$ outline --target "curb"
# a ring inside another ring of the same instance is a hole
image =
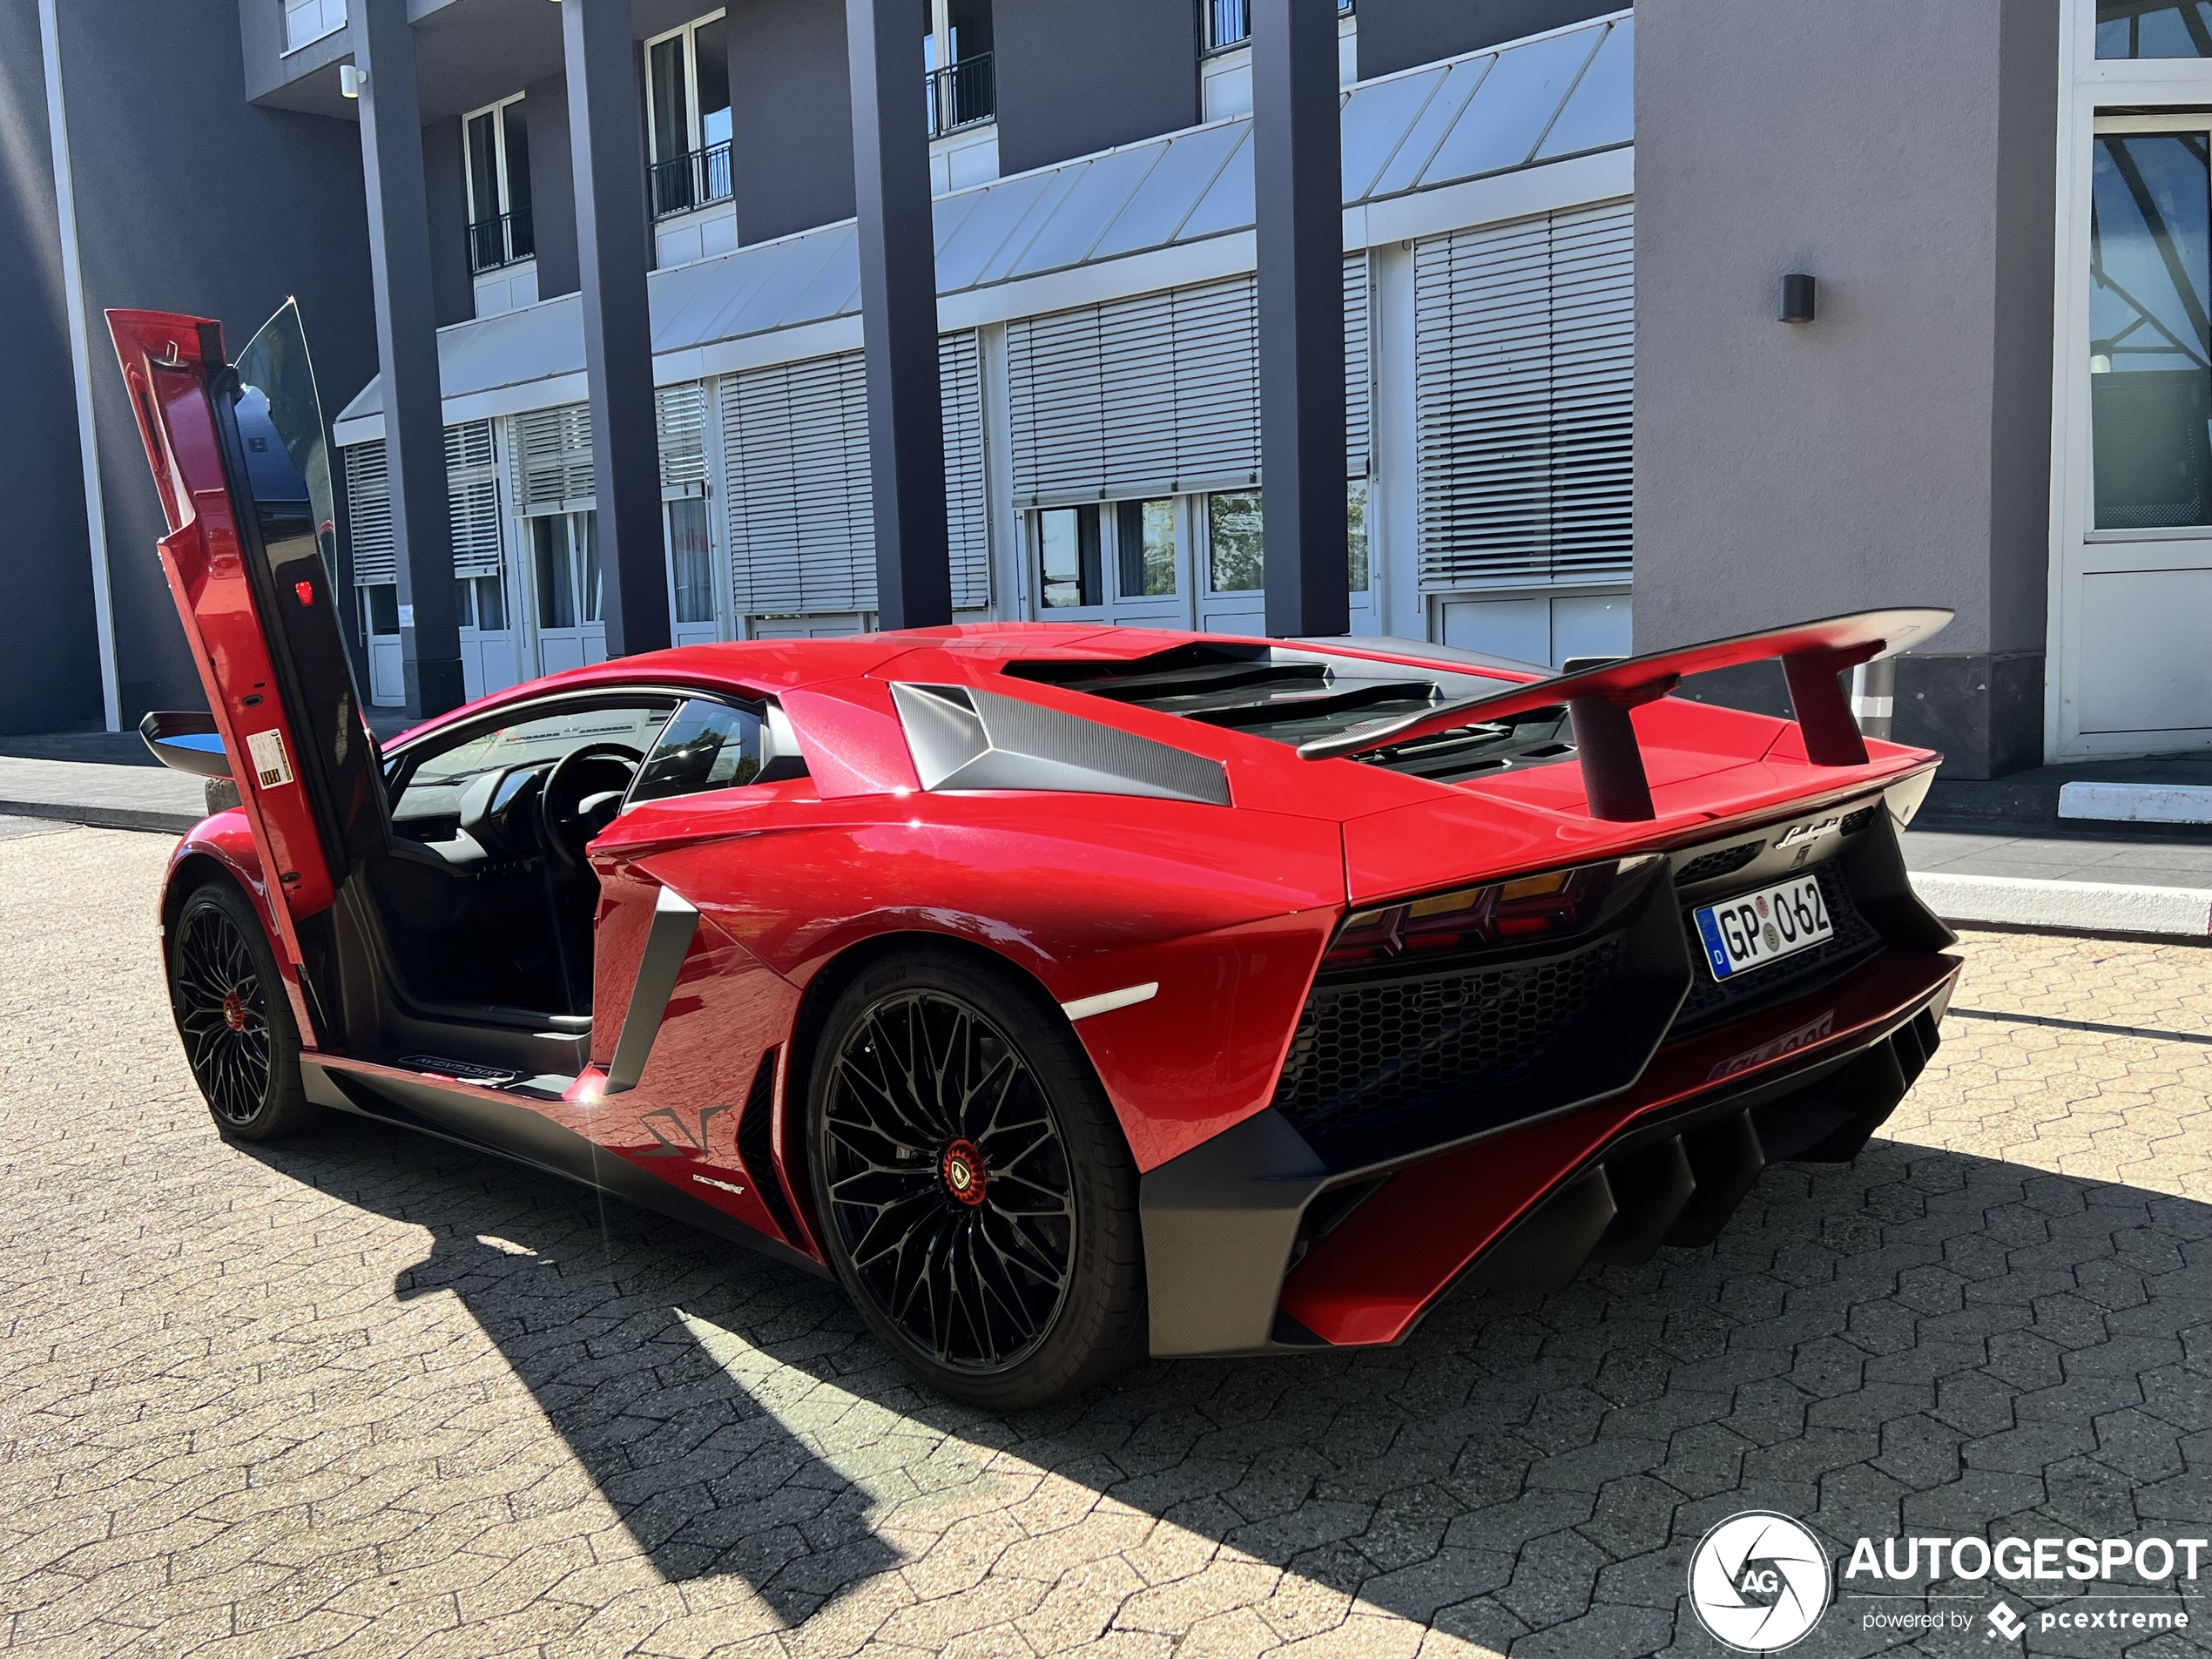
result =
[[[2094,935],[2151,935],[2203,940],[2212,935],[2212,890],[1912,872],[1910,879],[1918,895],[1946,921],[2035,928]]]
[[[181,835],[192,829],[205,816],[175,812],[42,800],[28,801],[0,799],[0,816],[26,817],[57,820],[90,826]]]

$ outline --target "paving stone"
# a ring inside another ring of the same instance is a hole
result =
[[[2014,1014],[2204,1035],[2212,1030],[2212,951],[2026,935],[1970,935],[1957,1018],[1917,1089],[1852,1166],[1776,1166],[1715,1246],[1585,1274],[1555,1297],[1455,1294],[1399,1349],[1304,1359],[1149,1365],[1084,1401],[1000,1420],[930,1399],[872,1345],[831,1286],[524,1170],[352,1119],[285,1146],[232,1148],[212,1131],[168,1027],[150,907],[168,847],[154,836],[73,828],[0,841],[0,1647],[11,1654],[663,1655],[1114,1655],[1710,1653],[1681,1595],[1689,1548],[1718,1519],[1749,1507],[1802,1514],[1834,1539],[1894,1526],[1925,1534],[2187,1531],[2212,1507],[2212,1049],[2008,1020]],[[1886,1647],[1835,1627],[1820,1659]],[[2158,1657],[2197,1648],[2161,1638],[2125,1650]]]

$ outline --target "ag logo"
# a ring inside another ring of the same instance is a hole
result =
[[[1692,1556],[1689,1581],[1689,1601],[1703,1625],[1722,1643],[1738,1651],[1764,1653],[1788,1648],[1811,1631],[1826,1608],[1831,1593],[1831,1563],[1812,1533],[1794,1520],[1768,1512],[1744,1512],[1723,1521],[1703,1536]]]

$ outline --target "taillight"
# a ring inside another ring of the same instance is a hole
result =
[[[1594,924],[1608,907],[1608,900],[1622,891],[1623,876],[1655,862],[1651,854],[1466,887],[1351,914],[1341,926],[1321,963],[1324,971],[1572,934]]]

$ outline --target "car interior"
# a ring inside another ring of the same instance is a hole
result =
[[[503,1026],[522,1012],[572,1028],[591,1014],[593,926],[600,889],[585,850],[619,813],[646,801],[804,773],[793,744],[764,706],[666,690],[548,697],[418,742],[387,760],[392,833],[389,853],[368,863],[368,886],[393,986],[415,1008],[466,1025],[471,1015]]]

